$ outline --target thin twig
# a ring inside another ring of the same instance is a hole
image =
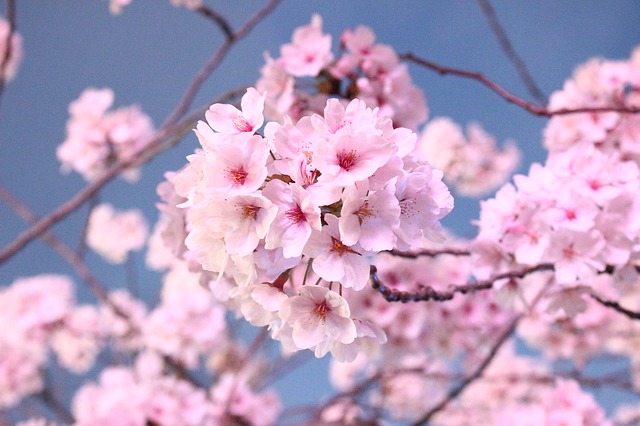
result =
[[[471,71],[450,67],[440,65],[422,58],[410,52],[398,56],[402,59],[409,61],[434,71],[442,75],[453,75],[478,81],[507,101],[516,105],[537,116],[551,117],[558,115],[565,115],[579,113],[597,113],[608,112],[631,113],[635,114],[640,112],[640,107],[634,107],[610,106],[576,108],[572,109],[568,108],[563,108],[555,110],[550,110],[545,107],[534,104],[513,94],[479,72]]]
[[[531,95],[541,104],[547,104],[547,98],[538,86],[529,71],[524,61],[515,50],[506,32],[500,23],[494,9],[488,0],[477,0],[492,30],[508,60],[514,64],[520,78]]]
[[[445,408],[450,402],[456,398],[473,382],[480,378],[486,369],[495,357],[498,351],[513,333],[522,315],[518,315],[512,320],[495,342],[490,349],[488,354],[478,366],[474,372],[464,378],[457,386],[450,390],[446,397],[416,421],[412,426],[418,426],[426,424],[434,415]]]
[[[621,306],[617,301],[607,300],[598,295],[594,293],[591,293],[590,296],[595,300],[604,306],[611,308],[620,313],[632,319],[636,320],[640,320],[640,312],[631,311]]]
[[[234,35],[233,30],[227,20],[215,10],[205,5],[199,5],[195,10],[201,14],[214,21],[225,35],[228,41],[229,40],[233,39]]]
[[[393,249],[392,250],[385,251],[393,256],[404,258],[415,259],[421,257],[436,257],[440,255],[468,256],[472,253],[468,250],[452,248],[445,248],[443,249],[425,249],[413,252],[407,252]]]
[[[109,305],[112,309],[117,310],[117,306],[113,305],[109,297],[105,286],[94,276],[89,268],[82,258],[70,247],[50,232],[45,232],[41,234],[41,238],[48,244],[64,259],[71,265],[76,273],[100,301]],[[26,223],[32,224],[37,222],[38,218],[27,206],[14,196],[4,187],[0,185],[0,200],[13,209],[15,213],[23,219]]]
[[[440,302],[450,300],[458,293],[465,294],[483,290],[491,289],[496,281],[503,279],[512,279],[521,278],[532,273],[540,271],[550,271],[554,269],[553,264],[542,264],[516,271],[510,271],[494,275],[488,279],[470,282],[463,285],[451,285],[449,291],[438,291],[430,286],[424,286],[413,292],[399,290],[387,287],[377,276],[377,269],[374,264],[370,266],[370,275],[372,283],[372,287],[381,294],[389,302],[419,302],[432,300]]]
[[[167,119],[163,125],[163,129],[171,126],[180,119],[190,106],[198,91],[204,82],[210,75],[220,64],[235,43],[246,36],[257,24],[272,12],[281,0],[270,0],[266,5],[245,22],[245,24],[237,31],[232,33],[211,57],[204,67],[199,71],[190,84],[177,106]]]

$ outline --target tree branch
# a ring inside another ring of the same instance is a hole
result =
[[[601,304],[606,307],[611,308],[620,313],[632,319],[636,320],[640,320],[640,312],[631,311],[621,306],[618,302],[605,299],[595,293],[591,293],[590,296],[595,300]]]
[[[524,61],[516,52],[504,29],[498,19],[494,9],[488,0],[477,0],[481,8],[488,21],[491,28],[508,60],[514,64],[520,78],[531,95],[541,104],[547,104],[547,98],[538,86],[528,70]]]
[[[84,261],[76,252],[50,232],[44,231],[40,237],[48,244],[64,259],[71,265],[78,276],[85,282],[87,286],[101,302],[107,304],[113,309],[117,311],[117,306],[114,306],[109,298],[105,287],[92,273]],[[0,186],[0,199],[6,204],[13,209],[15,213],[23,219],[26,223],[32,224],[37,222],[38,218],[25,204],[8,192],[6,188]]]
[[[239,30],[228,35],[225,41],[212,56],[204,67],[198,73],[192,81],[177,106],[167,119],[163,125],[162,129],[172,126],[176,121],[180,119],[190,106],[196,94],[204,82],[209,76],[220,64],[235,43],[246,36],[257,24],[272,12],[281,0],[270,0],[266,5],[245,22],[245,23]]]
[[[385,251],[393,256],[404,258],[415,259],[421,257],[436,257],[440,255],[468,256],[472,253],[468,250],[452,248],[445,248],[437,250],[425,249],[413,252],[407,252],[393,249],[392,250]]]
[[[218,26],[224,34],[229,41],[234,38],[233,30],[227,20],[215,10],[205,5],[199,5],[195,10],[201,14],[214,21]]]
[[[429,286],[425,286],[413,292],[399,290],[387,287],[381,282],[377,275],[377,269],[375,265],[370,265],[370,275],[372,283],[372,287],[381,294],[389,302],[403,302],[401,303],[427,301],[431,300],[436,301],[443,301],[452,300],[456,293],[465,294],[490,289],[496,281],[503,279],[511,279],[522,278],[529,274],[540,271],[550,271],[554,269],[553,264],[541,264],[517,271],[510,271],[495,275],[488,279],[470,282],[464,285],[452,285],[450,291],[438,291]]]
[[[478,81],[507,101],[516,105],[537,116],[551,117],[558,115],[565,115],[579,113],[595,113],[608,112],[631,113],[635,114],[640,112],[640,107],[634,107],[611,106],[593,107],[588,107],[571,109],[565,108],[554,110],[550,110],[545,107],[534,104],[513,94],[488,78],[479,72],[469,71],[440,65],[422,58],[410,52],[399,55],[400,58],[432,70],[442,75],[453,75]]]
[[[490,349],[488,354],[472,374],[467,376],[455,387],[451,389],[445,398],[416,421],[412,426],[418,426],[426,424],[434,415],[445,408],[450,402],[456,398],[472,383],[481,377],[483,373],[495,357],[498,351],[513,333],[522,315],[518,315],[511,321]]]

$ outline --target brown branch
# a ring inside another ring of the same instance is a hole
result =
[[[551,117],[558,115],[565,115],[579,113],[598,113],[607,112],[630,113],[640,113],[640,107],[634,107],[610,106],[577,108],[571,109],[567,108],[563,108],[555,110],[550,110],[545,107],[534,104],[513,94],[479,72],[471,71],[455,68],[440,65],[422,58],[410,52],[398,56],[402,59],[412,62],[443,75],[453,75],[478,81],[507,101],[516,105],[537,116]]]
[[[89,288],[99,300],[110,308],[119,317],[126,321],[133,327],[128,314],[121,310],[111,299],[106,290],[106,286],[99,281],[91,272],[84,260],[72,249],[50,232],[45,231],[40,237],[46,242],[62,257],[70,264],[81,279],[86,283]],[[0,199],[8,205],[25,221],[31,223],[37,221],[37,216],[23,203],[7,191],[4,187],[0,186]],[[181,378],[188,381],[195,386],[203,388],[206,387],[197,382],[195,378],[190,375],[182,365],[170,357],[165,355],[164,359],[165,363]]]
[[[554,269],[553,264],[541,264],[517,271],[510,271],[494,275],[489,279],[470,282],[463,285],[451,285],[449,291],[438,291],[430,286],[424,286],[413,292],[399,290],[387,287],[381,282],[377,275],[377,269],[375,265],[370,265],[370,275],[372,283],[372,287],[381,294],[389,302],[403,302],[401,303],[427,301],[431,300],[440,302],[450,300],[458,293],[465,294],[483,290],[491,289],[496,281],[503,279],[512,279],[521,278],[532,273],[540,271],[550,271]]]
[[[96,194],[99,190],[123,171],[130,167],[140,165],[150,160],[161,153],[177,144],[187,132],[192,129],[197,121],[209,107],[205,106],[196,111],[179,123],[160,130],[148,146],[139,151],[130,158],[116,163],[112,166],[101,176],[74,195],[66,202],[62,204],[52,212],[41,218],[0,251],[0,265],[13,256],[31,241],[38,237],[52,226],[62,220]],[[246,88],[236,89],[224,95],[213,102],[224,102],[237,97],[239,92],[244,92]]]
[[[51,408],[51,409],[62,422],[70,424],[74,422],[74,418],[72,414],[56,396],[55,394],[45,387],[38,395],[44,404]]]
[[[456,387],[452,388],[444,399],[413,423],[413,426],[418,426],[426,424],[432,417],[447,406],[450,402],[456,398],[472,383],[481,377],[485,370],[495,357],[498,351],[513,333],[522,315],[517,315],[509,324],[491,347],[488,354],[475,370],[474,372],[464,378]]]
[[[393,256],[404,258],[415,259],[421,257],[436,257],[440,255],[468,256],[472,253],[468,250],[452,248],[445,248],[443,249],[425,249],[413,252],[408,252],[392,249],[394,250],[385,251]]]
[[[494,9],[488,0],[477,0],[491,28],[508,60],[514,64],[520,78],[529,92],[540,104],[547,104],[547,98],[538,86],[529,71],[524,61],[515,50],[506,32],[500,23]]]
[[[601,304],[606,307],[611,308],[620,313],[632,319],[636,320],[640,320],[640,312],[632,311],[621,306],[617,301],[607,300],[596,294],[591,292],[590,296],[595,300]]]
[[[192,81],[177,106],[167,119],[163,125],[163,129],[172,126],[176,121],[180,119],[190,106],[198,91],[204,82],[209,76],[220,64],[235,43],[246,36],[257,24],[272,12],[281,0],[270,0],[267,4],[246,21],[244,25],[239,30],[232,33],[211,57],[202,69],[198,73]]]
[[[5,51],[3,56],[0,60],[0,97],[2,94],[6,83],[5,74],[7,65],[8,67],[9,60],[11,56],[12,50],[12,40],[15,30],[15,0],[6,0],[6,18],[8,22],[9,26],[9,30],[5,42]]]
[[[228,21],[221,15],[213,9],[205,5],[199,5],[195,10],[206,17],[214,21],[218,26],[224,34],[228,40],[234,39],[234,33]]]
[[[87,286],[101,302],[107,304],[113,309],[117,311],[117,307],[110,300],[105,286],[93,275],[85,262],[76,252],[50,232],[44,231],[40,237],[56,251],[66,261],[70,264],[78,276],[85,282]],[[27,206],[14,196],[5,188],[0,185],[0,200],[13,209],[15,213],[23,219],[26,223],[32,224],[37,222],[38,218]]]

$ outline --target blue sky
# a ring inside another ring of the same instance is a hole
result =
[[[24,61],[16,79],[8,84],[0,102],[0,184],[19,197],[39,215],[45,215],[85,186],[79,175],[60,175],[54,149],[64,140],[68,104],[88,86],[113,88],[117,107],[138,103],[158,127],[181,97],[189,82],[221,42],[222,34],[210,21],[189,11],[171,7],[168,0],[135,0],[118,16],[110,16],[106,0],[49,0],[37,2],[17,2],[17,25],[24,38]],[[476,1],[369,1],[313,0],[304,2],[288,0],[234,48],[224,63],[205,83],[193,106],[200,106],[230,89],[251,84],[257,79],[265,50],[277,55],[281,44],[289,41],[294,28],[308,23],[313,12],[323,15],[325,31],[334,35],[334,44],[344,28],[365,24],[373,28],[381,42],[393,45],[398,52],[412,52],[440,64],[482,72],[515,94],[530,98],[512,65],[506,59]],[[546,95],[561,87],[576,65],[594,56],[625,58],[640,41],[640,4],[636,1],[503,1],[492,3],[516,50],[523,57],[535,79]],[[470,121],[478,121],[501,142],[508,138],[516,140],[525,154],[523,172],[531,161],[544,161],[545,154],[540,145],[541,131],[546,122],[510,105],[476,82],[447,77],[411,65],[414,82],[425,90],[432,116],[448,116],[463,125]],[[198,143],[190,134],[178,147],[161,155],[144,168],[141,180],[134,186],[117,179],[104,189],[99,198],[121,208],[141,208],[151,223],[157,218],[155,189],[165,171],[178,169]],[[34,242],[0,268],[0,285],[10,284],[16,277],[50,272],[74,274],[45,244]],[[446,223],[456,232],[470,237],[475,230],[470,221],[478,216],[477,200],[456,200],[456,207]],[[251,11],[258,9],[263,1],[249,1],[205,2],[219,10],[237,28]],[[0,246],[8,244],[25,226],[8,208],[0,204]],[[87,210],[83,209],[54,227],[56,234],[75,247]],[[100,277],[118,287],[126,285],[125,268],[105,265],[92,253],[87,258]],[[310,376],[325,363],[296,372],[308,395],[320,395],[325,389],[326,381],[312,382]],[[138,261],[138,286],[151,298],[159,287],[158,276],[146,273]],[[288,394],[296,393],[290,379],[283,387]]]

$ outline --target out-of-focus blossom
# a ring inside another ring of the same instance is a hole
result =
[[[86,239],[88,246],[108,261],[115,264],[122,263],[126,260],[129,252],[139,250],[144,246],[148,233],[148,226],[141,212],[136,209],[124,211],[117,211],[109,204],[102,204],[95,207],[90,214]]]
[[[108,88],[100,89],[88,88],[81,93],[80,97],[69,105],[70,118],[67,122],[67,135],[65,141],[57,147],[56,154],[58,159],[62,164],[62,170],[65,174],[72,170],[77,172],[89,181],[95,180],[116,162],[129,160],[151,141],[155,132],[151,119],[136,106],[123,107],[115,110],[108,111],[114,100],[113,91]],[[123,172],[123,177],[131,181],[137,179],[139,171],[132,167]]]

